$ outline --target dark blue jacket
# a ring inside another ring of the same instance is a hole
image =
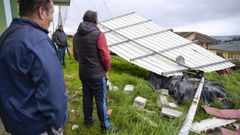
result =
[[[56,53],[56,49],[51,40],[48,36],[48,32],[31,20],[27,19],[14,19],[10,26],[0,38],[0,42],[10,29],[20,25],[29,25],[29,28],[23,28],[18,30],[8,37],[4,44],[1,44],[2,48],[0,52],[0,116],[7,131],[15,135],[38,135],[46,131],[46,128],[51,127],[59,128],[63,126],[66,120],[67,104],[67,97],[62,69]]]

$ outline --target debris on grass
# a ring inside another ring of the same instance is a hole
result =
[[[107,112],[108,117],[110,117],[112,113],[113,109],[108,109]]]
[[[154,91],[158,94],[159,94],[167,96],[169,96],[169,90],[165,89],[158,89]]]
[[[234,109],[218,109],[210,107],[206,105],[205,105],[203,106],[202,106],[205,110],[207,113],[219,118],[232,119],[236,119],[240,118],[240,110]]]
[[[161,94],[167,96],[169,96],[169,90],[165,89],[161,89]]]
[[[183,103],[184,100],[189,100],[191,101],[194,97],[199,82],[199,78],[191,76],[186,74],[182,76],[175,76],[167,77],[155,74],[156,73],[150,72],[149,72],[146,77],[147,80],[149,80],[151,87],[156,90],[162,89],[166,89],[169,90],[169,94],[176,100],[180,103]],[[224,89],[223,85],[217,82],[211,82],[208,80],[206,78],[203,87],[203,89],[201,97],[202,100],[209,103],[213,102],[216,99],[226,97],[226,93]]]
[[[230,130],[226,128],[221,127],[221,129],[220,127],[222,135],[240,135],[240,129],[239,129],[235,131]]]
[[[213,118],[203,120],[199,122],[194,122],[191,127],[191,131],[195,132],[196,133],[200,133],[204,131],[205,132],[211,130],[215,130],[213,129],[218,128],[222,126],[225,126],[232,123],[236,122],[238,120],[232,119],[234,120],[221,119],[213,117]]]
[[[146,99],[142,97],[139,96],[135,98],[134,101],[133,105],[139,108],[143,109],[145,106],[147,102],[147,99]]]
[[[166,107],[162,107],[161,114],[161,116],[165,116],[171,118],[177,118],[181,116],[182,114],[182,112],[172,109]]]
[[[172,109],[177,109],[178,106],[174,103],[168,103],[168,107]]]
[[[76,111],[73,109],[72,108],[71,113],[74,113]]]
[[[113,85],[108,79],[107,83],[107,87],[109,91],[114,91],[118,90],[118,87]]]
[[[75,124],[72,126],[72,130],[75,130],[79,128],[79,125]]]
[[[240,129],[240,124],[234,123],[233,125],[235,128],[236,129]]]
[[[124,91],[133,91],[134,89],[134,85],[127,84],[126,86],[125,84]]]
[[[158,100],[157,98],[157,103],[158,107],[161,107],[159,108],[164,107],[168,107],[168,101],[166,96],[161,95],[160,94]]]

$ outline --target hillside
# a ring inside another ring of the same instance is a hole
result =
[[[112,68],[110,72],[110,79],[113,85],[118,86],[119,90],[115,91],[109,91],[108,94],[109,99],[110,99],[108,104],[109,108],[113,109],[110,119],[113,124],[119,127],[119,132],[115,134],[122,135],[176,135],[178,132],[184,120],[190,105],[190,102],[187,102],[182,105],[179,105],[179,110],[183,112],[184,115],[181,117],[176,119],[172,119],[164,118],[160,116],[161,109],[156,105],[156,101],[158,96],[150,86],[148,81],[144,80],[147,71],[129,63],[121,58],[117,56],[112,56]],[[81,84],[78,75],[78,66],[75,60],[71,59],[67,56],[67,65],[64,69],[64,72],[68,95],[69,97],[69,119],[65,127],[65,135],[99,135],[103,134],[101,131],[98,120],[96,111],[96,107],[94,105],[94,118],[95,122],[93,127],[87,129],[83,124],[82,99]],[[226,90],[228,96],[236,102],[236,108],[240,108],[240,89],[240,71],[236,71],[230,76],[220,76],[215,73],[205,74],[205,77],[213,81],[220,81],[224,86]],[[133,101],[136,96],[141,96],[148,99],[145,109],[151,110],[151,112],[140,110],[132,106]],[[201,107],[199,106],[195,117],[195,122],[209,117]],[[132,84],[136,87],[133,92],[126,92],[122,90],[126,84]],[[214,107],[221,108],[224,106],[219,102],[217,101],[211,104]],[[157,128],[152,126],[149,122],[144,119],[146,118],[156,123],[158,126]],[[71,129],[74,124],[79,125],[79,128],[75,130]],[[168,98],[169,101],[174,101],[172,98]],[[112,134],[111,132],[106,134]]]

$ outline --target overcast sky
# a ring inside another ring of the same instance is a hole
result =
[[[68,10],[64,9],[66,16],[65,27],[65,31],[69,33],[74,33],[82,19],[84,12],[89,9],[97,11],[99,16],[100,21],[104,20],[131,12],[135,12],[139,15],[147,19],[150,19],[162,27],[166,28],[172,28],[176,31],[196,31],[204,34],[211,35],[240,35],[240,0],[71,0],[71,4]],[[55,8],[55,20],[58,12],[58,8]],[[54,22],[55,26],[58,23]]]

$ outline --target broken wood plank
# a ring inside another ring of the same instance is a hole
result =
[[[194,122],[191,127],[191,131],[195,132],[196,133],[201,133],[203,131],[207,131],[211,129],[212,130],[216,128],[218,128],[222,126],[225,126],[232,123],[237,121],[238,120],[233,120],[219,119],[214,117],[211,119],[206,119],[199,122]]]
[[[187,115],[183,125],[180,130],[178,134],[179,135],[188,135],[192,124],[193,120],[195,116],[195,115],[198,105],[200,99],[203,86],[204,82],[204,78],[202,78],[199,84],[198,88],[196,92],[193,100]]]

